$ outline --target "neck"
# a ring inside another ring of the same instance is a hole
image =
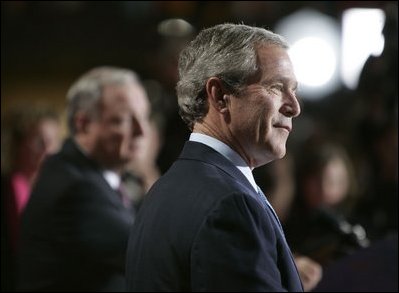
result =
[[[241,157],[252,170],[255,166],[254,160],[250,158],[250,157],[237,139],[232,134],[229,128],[225,125],[217,126],[219,125],[212,123],[208,123],[205,119],[203,122],[194,124],[193,132],[204,134],[212,137],[217,139],[221,141],[230,147],[241,156]]]

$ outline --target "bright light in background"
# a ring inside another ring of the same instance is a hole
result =
[[[295,42],[291,47],[289,51],[289,54],[292,60],[297,78],[299,82],[307,86],[314,87],[319,87],[324,85],[330,81],[336,69],[336,64],[337,62],[334,50],[325,40],[314,37],[306,37]]]
[[[289,53],[292,60],[299,84],[299,90],[298,95],[305,99],[320,99],[335,91],[340,85],[340,81],[337,68],[340,49],[340,34],[337,22],[332,18],[326,15],[311,9],[303,9],[281,20],[275,27],[275,31],[285,37],[291,45]]]
[[[355,8],[346,10],[343,14],[342,23],[342,59],[341,72],[343,83],[349,88],[354,90],[357,86],[361,71],[367,59],[371,55],[378,56],[382,53],[384,46],[384,38],[382,34],[382,31],[385,20],[385,13],[380,9],[374,9]]]

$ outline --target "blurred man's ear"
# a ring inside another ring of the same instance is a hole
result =
[[[74,121],[76,132],[77,133],[87,133],[89,128],[89,124],[93,121],[92,120],[86,112],[80,111],[75,114]]]

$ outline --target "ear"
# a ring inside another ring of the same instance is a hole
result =
[[[218,112],[223,114],[228,112],[228,107],[230,99],[230,95],[229,94],[223,85],[222,81],[218,78],[216,77],[212,77],[207,80],[205,87],[206,91],[206,93],[208,98],[209,106],[214,108]]]
[[[91,120],[88,114],[82,111],[78,111],[75,115],[74,120],[76,131],[78,133],[87,133],[89,128],[89,124],[91,123]]]

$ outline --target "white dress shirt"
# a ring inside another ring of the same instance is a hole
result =
[[[258,192],[258,187],[254,179],[251,168],[249,167],[241,156],[230,147],[221,141],[213,137],[204,134],[196,133],[191,133],[189,140],[205,144],[224,156],[230,161],[241,171],[251,184],[255,191]]]

